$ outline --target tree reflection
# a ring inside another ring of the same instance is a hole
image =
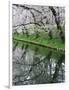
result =
[[[56,82],[59,72],[59,71],[61,67],[61,65],[64,60],[64,54],[62,54],[56,64],[55,71],[55,73],[53,75],[52,82]],[[63,73],[62,75],[62,81],[63,79]],[[62,73],[64,72],[62,71],[61,71]]]
[[[47,51],[46,50],[47,54],[42,54],[40,51],[39,53],[40,47],[35,46],[34,50],[33,50],[28,46],[32,46],[31,45],[23,43],[22,43],[21,47],[17,50],[20,50],[21,51],[21,55],[18,56],[21,58],[17,59],[19,60],[13,61],[13,85],[20,85],[31,84],[35,84],[48,83],[52,83],[56,82],[55,83],[59,82],[63,82],[64,80],[64,65],[63,67],[64,63],[64,54],[62,54],[60,55],[58,60],[55,59],[57,58],[52,57],[52,55],[53,51],[51,50]],[[16,46],[15,50],[16,49],[18,48],[16,44],[15,46]],[[13,52],[15,52],[14,49]],[[15,54],[14,57],[16,57]]]

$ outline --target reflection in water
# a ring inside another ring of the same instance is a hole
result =
[[[36,84],[40,84],[51,83],[55,83],[64,82],[65,77],[64,75],[65,71],[64,73],[65,64],[64,62],[65,58],[64,56],[65,56],[63,52],[59,52],[51,50],[47,48],[36,46],[38,45],[26,44],[28,43],[14,41],[13,44],[13,72],[12,70],[13,74],[13,85],[21,85]]]

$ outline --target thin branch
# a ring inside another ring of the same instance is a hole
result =
[[[34,22],[29,22],[31,23],[22,24],[16,25],[12,27],[24,26],[31,24],[35,24],[39,26],[42,26],[38,23]]]
[[[42,12],[34,8],[31,8],[27,6],[19,4],[12,4],[17,7],[21,7],[28,10],[33,10],[39,13],[43,13]]]

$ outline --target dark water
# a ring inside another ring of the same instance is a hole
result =
[[[12,68],[13,66],[12,74],[13,80],[12,80],[13,85],[21,85],[36,84],[40,84],[55,83],[59,83],[64,82],[65,78],[65,57],[64,52],[55,51],[48,48],[41,47],[36,45],[30,44],[27,43],[14,41],[13,44],[13,64]]]

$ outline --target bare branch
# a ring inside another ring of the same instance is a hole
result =
[[[57,29],[61,29],[59,30],[63,29],[61,28],[59,20],[57,18],[57,14],[55,9],[51,6],[49,6],[49,8],[52,12],[55,18],[55,21],[57,25]]]
[[[42,12],[34,8],[31,8],[24,5],[18,4],[12,4],[15,5],[17,7],[21,7],[28,10],[33,10],[39,13],[43,13]]]
[[[31,23],[22,24],[16,25],[12,27],[24,26],[31,24],[35,24],[39,26],[42,26],[38,23],[34,22],[29,22]]]

